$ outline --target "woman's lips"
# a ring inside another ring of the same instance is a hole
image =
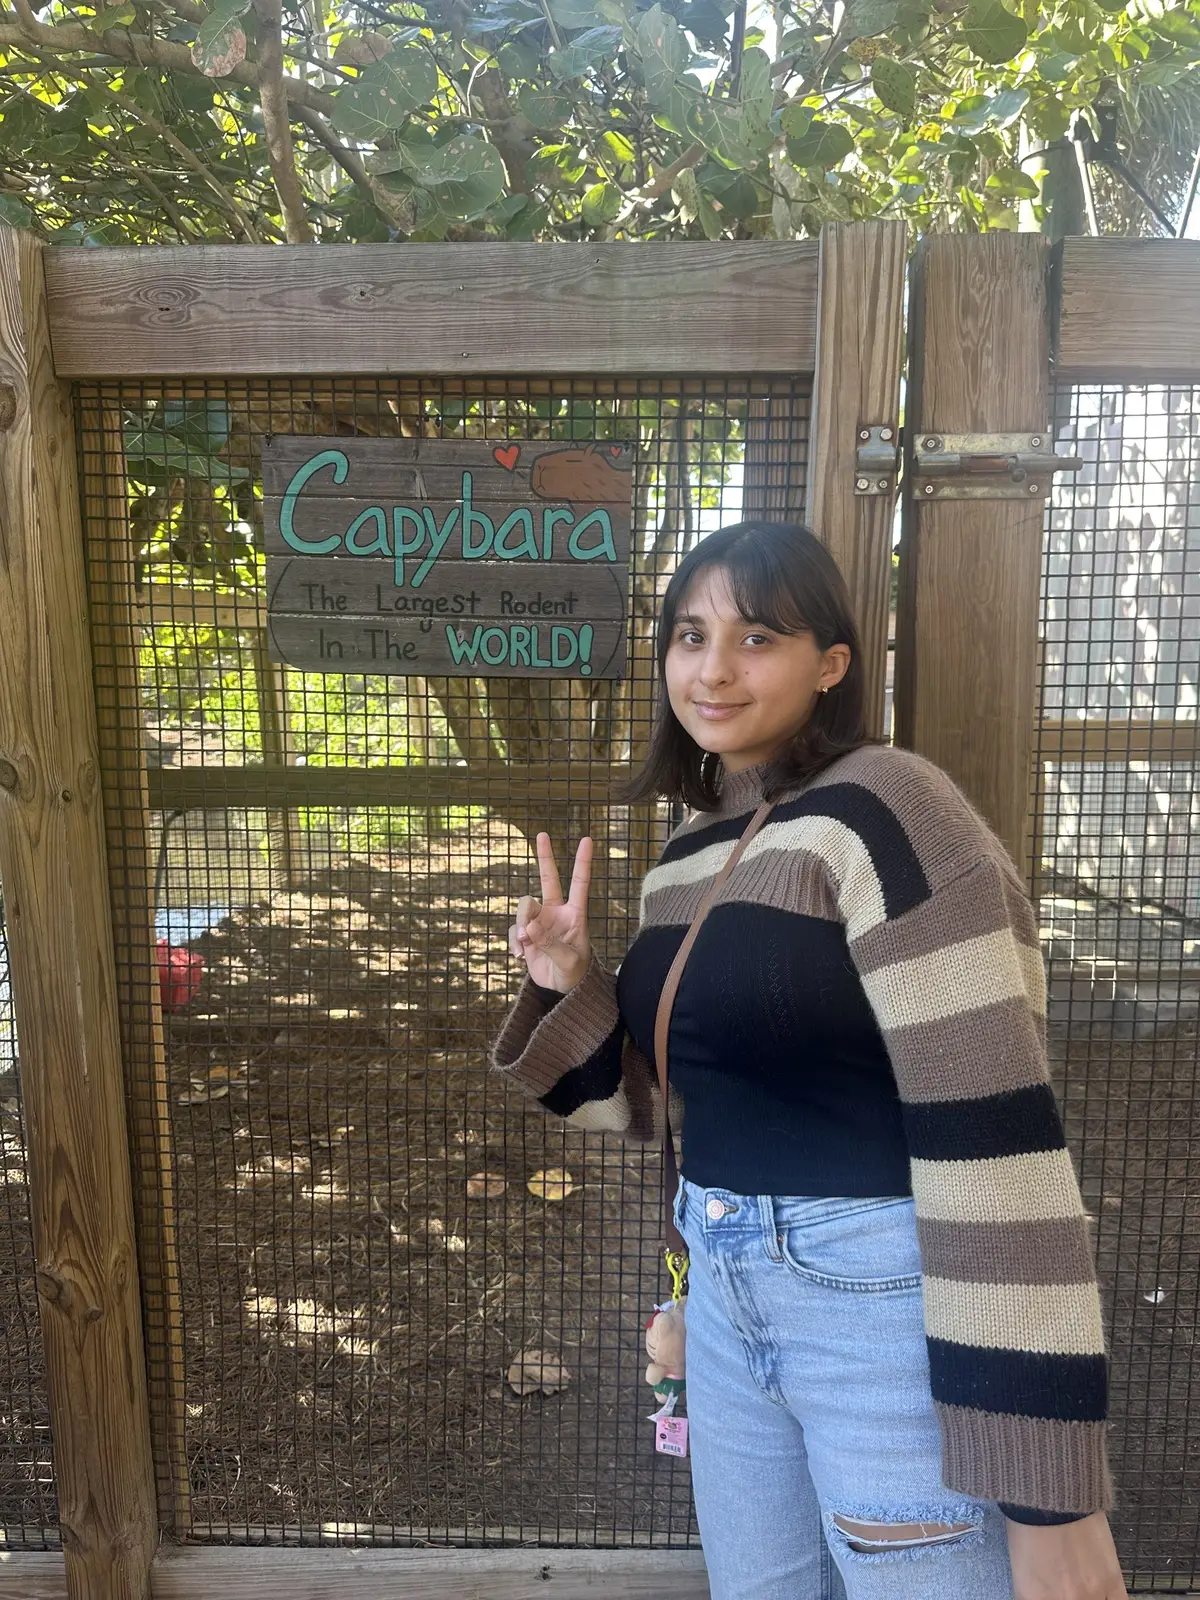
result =
[[[707,704],[694,701],[694,708],[703,719],[716,721],[728,719],[741,710],[746,709],[744,705]]]

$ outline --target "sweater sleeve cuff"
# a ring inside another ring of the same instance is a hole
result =
[[[999,1509],[1007,1519],[1019,1524],[1033,1526],[1052,1526],[1065,1525],[1081,1520],[1095,1513],[1077,1512],[1053,1512],[999,1502]]]
[[[620,1024],[615,981],[594,952],[581,982],[549,1005],[544,997],[549,993],[527,976],[491,1050],[492,1065],[520,1084],[529,1093],[540,1100],[555,1088],[565,1074],[587,1062],[595,1054],[603,1050]],[[619,1063],[619,1050],[613,1060]]]

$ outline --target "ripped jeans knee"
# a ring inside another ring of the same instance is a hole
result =
[[[948,1550],[977,1542],[982,1533],[983,1515],[980,1507],[964,1505],[952,1507],[953,1516],[908,1514],[879,1517],[868,1512],[828,1513],[827,1521],[832,1543],[839,1547],[852,1559],[886,1560],[890,1558],[910,1557],[939,1550]]]

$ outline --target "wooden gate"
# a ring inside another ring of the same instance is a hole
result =
[[[652,629],[662,582],[694,539],[738,515],[813,516],[843,561],[864,619],[875,722],[884,718],[894,473],[860,449],[897,440],[905,233],[876,223],[797,245],[596,247],[50,252],[5,233],[3,358],[16,420],[2,444],[6,493],[0,861],[8,898],[57,1487],[70,1592],[104,1597],[146,1594],[158,1528],[171,1542],[152,1564],[155,1594],[250,1593],[268,1580],[302,1593],[463,1593],[479,1578],[497,1595],[554,1577],[563,1592],[702,1594],[686,1473],[654,1455],[641,1431],[640,1314],[656,1290],[657,1164],[651,1156],[563,1134],[487,1078],[482,1053],[514,982],[502,934],[530,872],[529,838],[547,825],[565,847],[586,827],[606,844],[598,944],[616,962],[632,931],[638,881],[671,820],[658,808],[617,808],[610,797],[644,750],[653,705]],[[285,436],[476,440],[502,458],[529,441],[624,441],[636,456],[625,681],[324,677],[274,665],[265,644],[259,441]],[[154,977],[162,943],[184,945],[204,966],[190,1005]],[[557,1365],[544,1393],[519,1398],[503,1378],[511,1358],[533,1345]]]

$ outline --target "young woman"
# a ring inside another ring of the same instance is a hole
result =
[[[661,697],[649,758],[627,797],[683,799],[692,810],[643,882],[640,931],[615,976],[592,953],[586,920],[592,841],[581,840],[566,898],[546,833],[537,837],[542,896],[521,898],[508,941],[529,974],[492,1052],[495,1065],[568,1123],[649,1140],[663,1127],[652,1054],[655,1012],[669,966],[708,886],[764,797],[776,804],[719,894],[684,968],[668,1036],[673,1127],[682,1126],[682,1173],[674,1214],[691,1252],[686,1374],[695,1500],[714,1600],[1115,1600],[1126,1595],[1107,1522],[1106,1369],[1100,1310],[1081,1200],[1046,1070],[1044,977],[1033,910],[1006,851],[948,777],[926,761],[866,739],[857,635],[841,573],[808,529],[747,521],[702,540],[680,566],[663,599],[658,650]]]

